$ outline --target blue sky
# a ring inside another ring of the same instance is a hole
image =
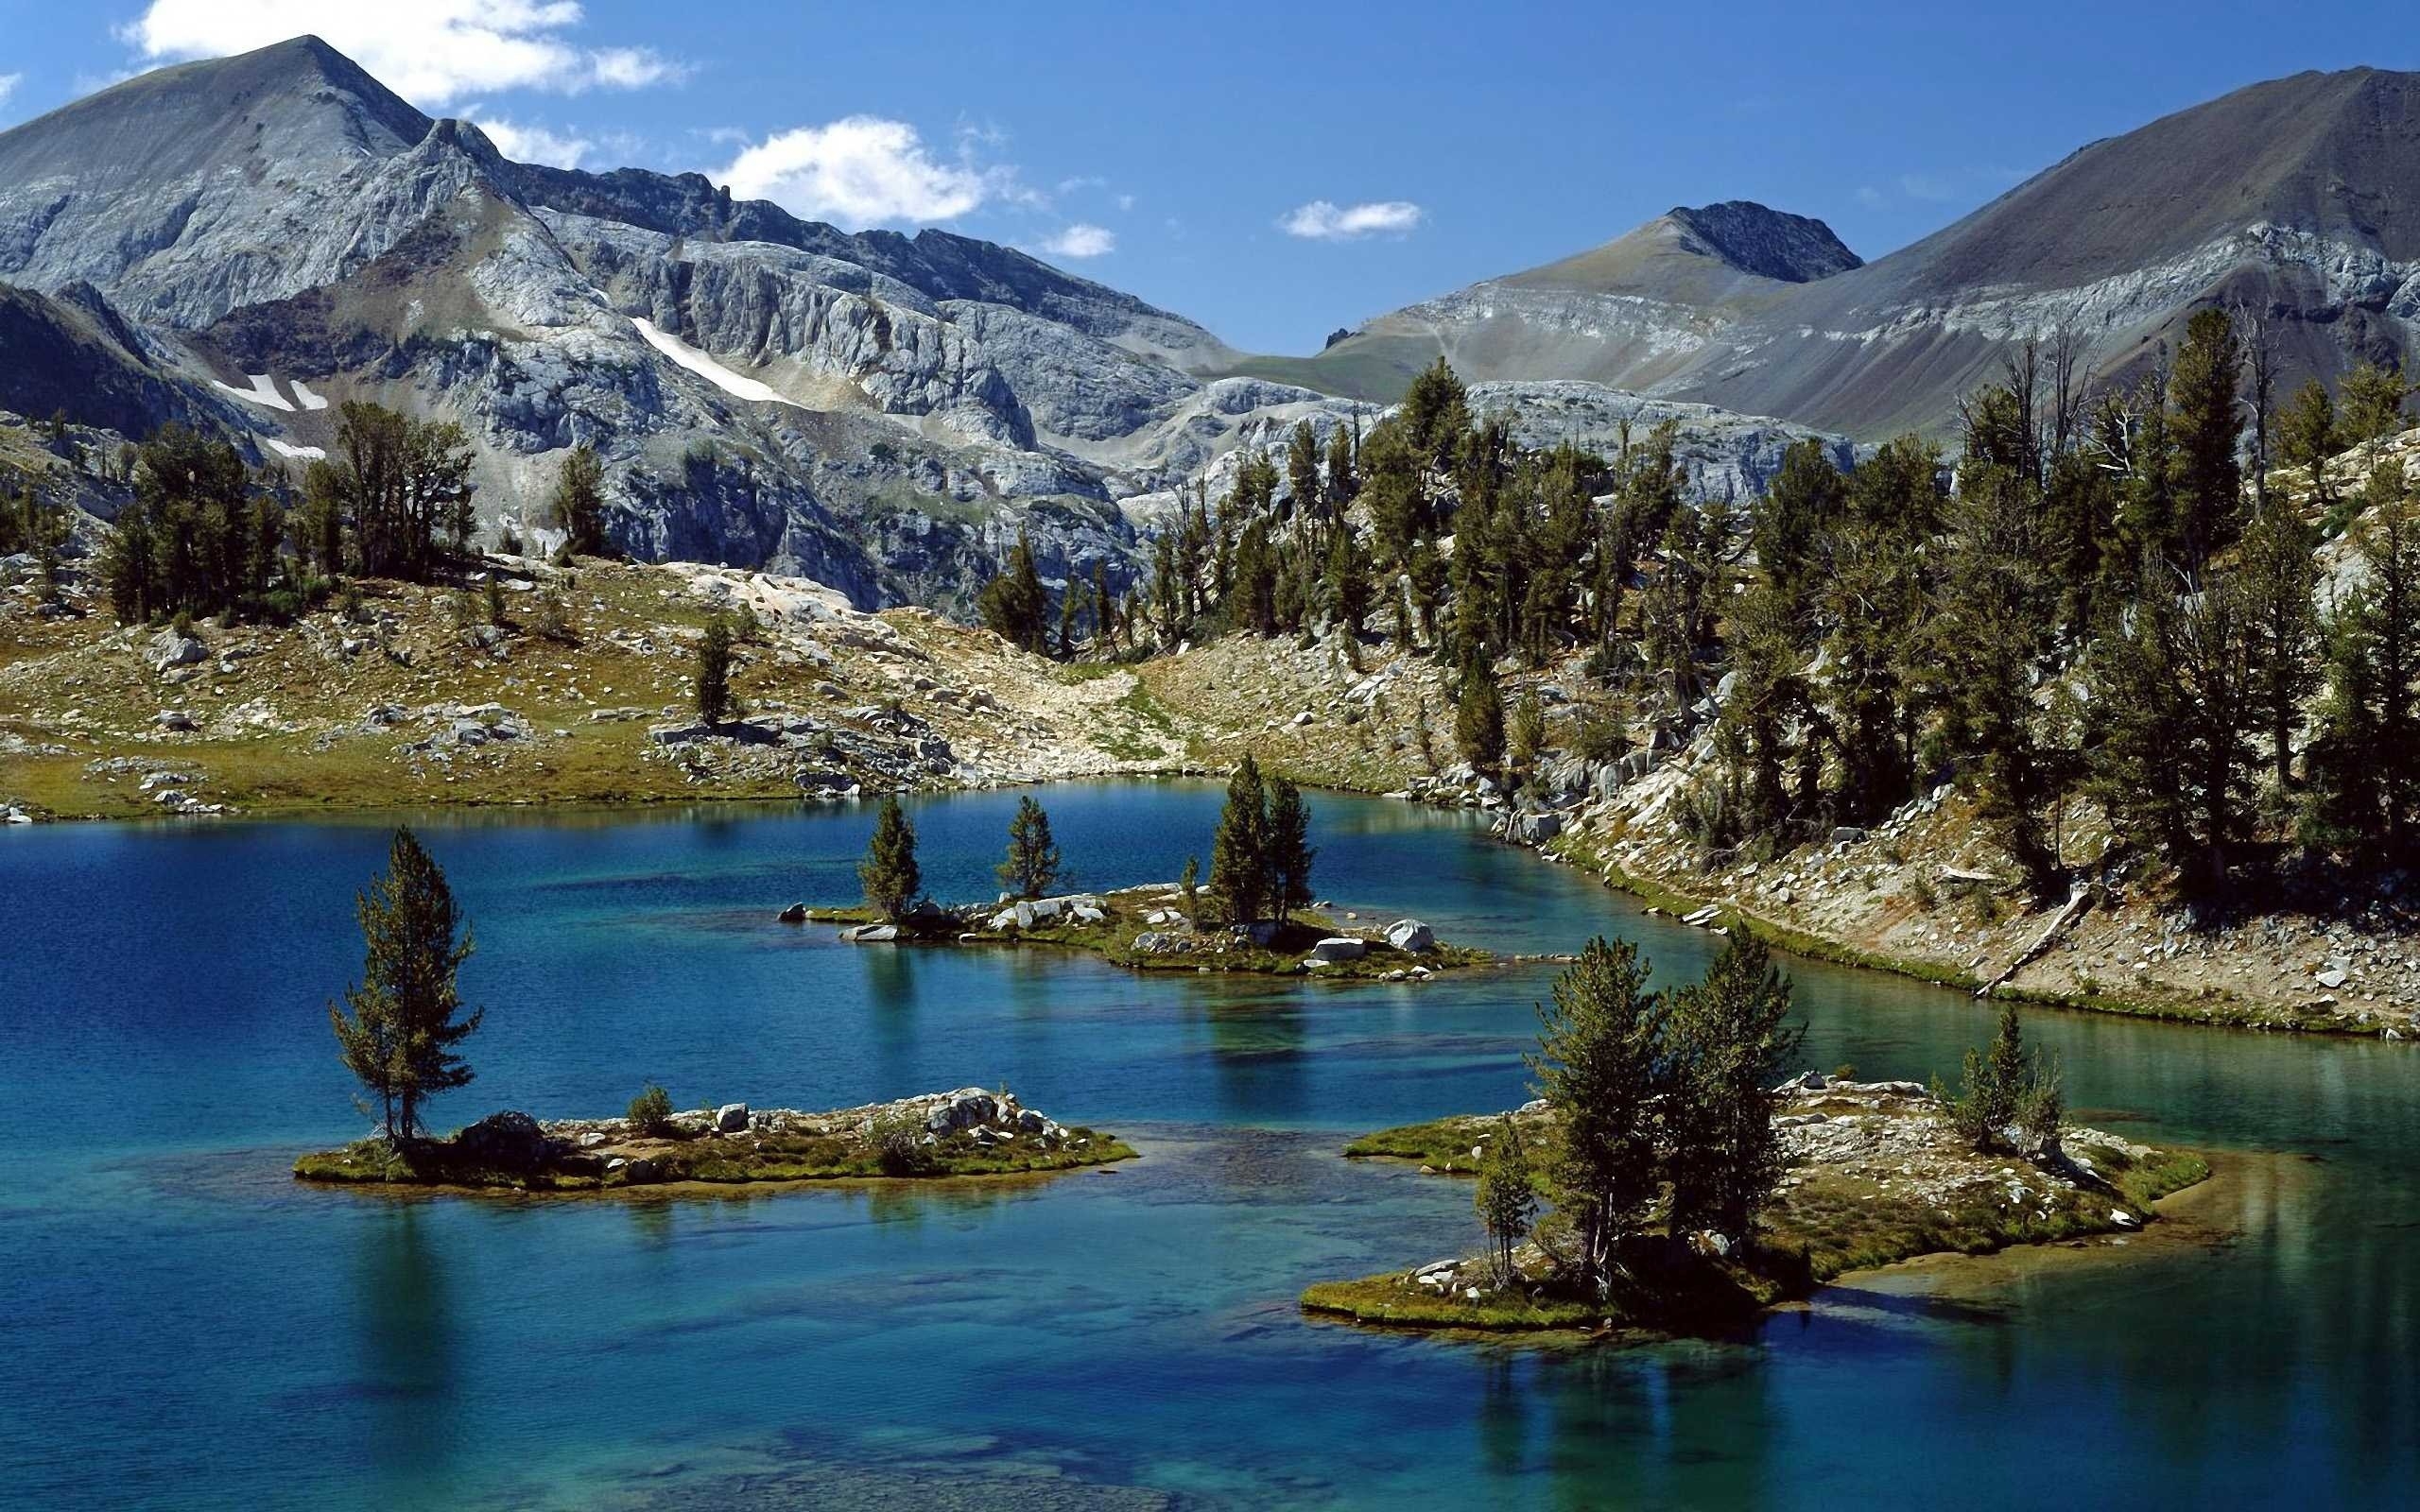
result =
[[[1673,205],[1743,197],[1823,218],[1869,259],[1936,230],[2079,146],[2244,84],[2307,68],[2420,66],[2408,15],[2382,1],[2079,5],[1563,4],[1148,4],[648,0],[98,0],[75,6],[0,0],[0,126],[29,118],[131,71],[315,29],[426,110],[482,120],[515,156],[697,171],[848,227],[930,225],[1013,244],[1194,318],[1248,351],[1313,352],[1329,330],[1478,279],[1546,262],[1608,239]]]

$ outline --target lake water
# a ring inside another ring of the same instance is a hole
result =
[[[2219,1245],[2145,1241],[2129,1263],[1914,1269],[1836,1288],[1742,1339],[1617,1350],[1461,1344],[1305,1321],[1292,1303],[1301,1287],[1474,1246],[1467,1185],[1338,1158],[1348,1132],[1518,1102],[1550,967],[1487,972],[1415,988],[1137,977],[1074,955],[857,947],[770,919],[783,903],[850,902],[871,808],[423,819],[479,937],[464,988],[490,1014],[469,1049],[480,1079],[437,1106],[441,1126],[508,1106],[552,1117],[615,1111],[648,1079],[680,1102],[821,1108],[975,1083],[1129,1137],[1145,1160],[1037,1184],[589,1201],[406,1198],[296,1188],[291,1155],[359,1133],[324,1005],[360,968],[352,896],[383,863],[382,822],[55,827],[0,832],[0,1503],[29,1507],[596,1507],[1651,1506],[2411,1504],[2420,1482],[2420,1046],[2279,1038],[2029,1011],[2028,1035],[2062,1054],[2079,1111],[2127,1110],[2129,1133],[2251,1153],[2209,1209],[2235,1235]],[[1321,895],[1502,951],[1574,950],[1595,932],[1639,939],[1665,981],[1694,975],[1713,942],[1446,816],[1370,800],[1313,798]],[[1876,1077],[1948,1075],[1991,1015],[1958,993],[1795,962],[1811,1064]],[[1062,845],[1087,885],[1162,880],[1208,846],[1217,789],[1147,782],[1046,791]],[[985,894],[1015,794],[977,794],[915,803],[928,885],[944,898]]]

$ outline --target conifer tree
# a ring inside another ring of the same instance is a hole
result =
[[[2309,502],[2323,508],[2333,503],[2325,465],[2342,448],[2335,410],[2325,384],[2316,378],[2309,380],[2290,404],[2280,421],[2279,451],[2285,464],[2304,470],[2309,479]]]
[[[1062,855],[1054,840],[1046,810],[1031,796],[1022,796],[1010,826],[1007,857],[995,869],[1004,886],[1022,899],[1043,898],[1057,882],[1062,870]]]
[[[1282,923],[1293,909],[1308,905],[1314,900],[1309,880],[1316,849],[1308,843],[1308,812],[1298,788],[1292,782],[1280,776],[1270,782],[1266,844],[1269,904]]]
[[[566,455],[548,507],[553,524],[564,532],[563,549],[577,555],[601,556],[607,551],[602,488],[603,467],[594,448],[582,443]]]
[[[921,870],[916,856],[916,835],[895,795],[884,795],[866,855],[857,868],[866,902],[887,919],[896,920],[908,915],[922,893]]]
[[[1701,981],[1672,992],[1668,1031],[1678,1091],[1663,1098],[1670,1165],[1670,1231],[1676,1235],[1703,1224],[1739,1240],[1752,1238],[1757,1213],[1775,1193],[1786,1165],[1779,1131],[1772,1125],[1773,1086],[1797,1056],[1804,1035],[1786,1022],[1792,1008],[1792,984],[1772,964],[1765,944],[1743,932],[1735,934]]]
[[[2282,795],[2292,788],[2293,734],[2300,722],[2302,705],[2317,678],[2312,659],[2316,631],[2315,589],[2317,575],[2308,530],[2288,504],[2276,499],[2254,520],[2241,544],[2239,575],[2243,593],[2255,698],[2267,715],[2274,787]]]
[[[986,627],[1010,643],[1039,655],[1046,650],[1048,601],[1027,534],[1022,529],[1002,572],[982,587],[977,606]]]
[[[2180,508],[2179,530],[2184,565],[2192,571],[2236,537],[2240,520],[2242,482],[2237,449],[2242,424],[2238,394],[2241,352],[2234,322],[2223,309],[2204,308],[2191,315],[2169,381],[2168,400],[2173,414],[2175,495]]]
[[[1511,1286],[1516,1279],[1512,1253],[1532,1227],[1538,1210],[1536,1181],[1526,1144],[1512,1115],[1504,1114],[1480,1160],[1474,1203],[1495,1254],[1498,1284]]]
[[[2401,432],[2407,423],[2402,405],[2414,389],[2398,371],[2363,361],[2345,375],[2340,385],[2338,413],[2342,440],[2349,445]]]
[[[709,619],[700,641],[693,679],[694,700],[700,719],[709,726],[719,726],[732,711],[730,679],[734,640],[730,621],[718,611]]]
[[[1248,926],[1259,922],[1269,900],[1270,824],[1266,787],[1255,759],[1247,752],[1232,778],[1214,838],[1209,886],[1230,923]]]
[[[1550,1169],[1558,1207],[1574,1224],[1582,1280],[1602,1297],[1611,1284],[1616,1248],[1634,1229],[1659,1187],[1655,1100],[1664,1090],[1666,1003],[1645,988],[1648,971],[1631,941],[1611,942],[1595,938],[1553,987],[1553,1009],[1541,1008],[1540,1048],[1529,1061],[1541,1093],[1557,1116],[1559,1131]]]
[[[441,869],[406,827],[391,838],[389,869],[357,897],[356,913],[366,943],[362,981],[344,993],[345,1006],[329,1004],[330,1020],[345,1064],[382,1110],[385,1136],[390,1144],[410,1141],[420,1132],[422,1105],[430,1097],[470,1084],[474,1073],[456,1048],[480,1026],[484,1010],[464,1012],[458,983],[458,969],[475,948]]]
[[[1457,746],[1462,757],[1476,771],[1494,777],[1501,774],[1506,746],[1504,699],[1493,667],[1483,656],[1473,658],[1463,668],[1456,708],[1455,730]]]

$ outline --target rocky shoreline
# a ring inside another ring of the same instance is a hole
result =
[[[2150,1146],[2081,1124],[2062,1127],[2057,1138],[2023,1154],[1976,1152],[1958,1139],[1943,1104],[1923,1085],[1909,1081],[1855,1082],[1809,1073],[1781,1087],[1774,1123],[1783,1133],[1789,1170],[1754,1235],[1642,1235],[1629,1258],[1633,1281],[1610,1299],[1573,1296],[1562,1280],[1569,1270],[1552,1228],[1516,1249],[1512,1276],[1500,1276],[1491,1256],[1454,1256],[1382,1275],[1310,1286],[1301,1299],[1305,1312],[1378,1325],[1490,1332],[1642,1330],[1674,1332],[1730,1325],[1851,1272],[1934,1254],[1986,1254],[2014,1246],[2110,1244],[2156,1221],[2158,1200],[2207,1178],[2208,1163],[2194,1153]],[[1347,1156],[1417,1160],[1424,1175],[1467,1175],[1501,1126],[1501,1115],[1449,1118],[1374,1133],[1352,1143]],[[1526,1141],[1551,1138],[1552,1117],[1542,1102],[1513,1111]]]
[[[519,1110],[494,1113],[444,1138],[390,1144],[381,1136],[298,1159],[293,1175],[308,1182],[550,1192],[610,1192],[681,1183],[773,1184],[838,1179],[905,1179],[1030,1174],[1104,1165],[1136,1157],[1136,1152],[1109,1133],[1065,1125],[1021,1104],[1013,1093],[971,1087],[837,1110],[757,1109],[740,1102],[674,1113],[647,1124],[630,1117],[540,1121]]]

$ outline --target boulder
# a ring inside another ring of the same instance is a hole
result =
[[[620,1165],[620,1174],[625,1183],[633,1185],[653,1183],[661,1178],[661,1168],[657,1160],[652,1158],[641,1158],[629,1160]]]
[[[1080,904],[1072,909],[1072,918],[1077,923],[1095,924],[1105,922],[1107,914],[1100,908],[1087,904]]]
[[[807,907],[802,902],[795,902],[781,911],[777,918],[779,921],[786,923],[801,923],[806,920]]]
[[[494,1113],[462,1129],[454,1138],[455,1148],[463,1156],[481,1164],[506,1170],[531,1171],[545,1163],[552,1143],[535,1120],[525,1112],[508,1110]]]
[[[1520,815],[1511,821],[1511,832],[1513,837],[1522,843],[1533,845],[1543,844],[1558,835],[1562,829],[1561,816],[1551,813]]]
[[[156,672],[164,672],[174,668],[196,664],[207,659],[208,649],[196,638],[179,633],[172,628],[161,630],[150,639],[144,653],[146,662]]]
[[[1147,954],[1166,954],[1174,950],[1178,942],[1177,936],[1171,934],[1158,931],[1147,931],[1136,935],[1132,947],[1137,953]]]
[[[1320,940],[1314,945],[1312,954],[1314,958],[1323,962],[1340,962],[1357,960],[1363,957],[1367,950],[1367,943],[1360,938],[1348,936],[1331,936]]]
[[[897,925],[885,923],[856,926],[842,932],[841,937],[845,940],[857,943],[873,943],[894,942],[900,937],[900,931]]]
[[[744,1131],[749,1127],[750,1112],[747,1103],[742,1102],[724,1105],[717,1108],[714,1115],[713,1127],[718,1133],[735,1133]]]
[[[1414,954],[1425,953],[1434,949],[1436,942],[1433,931],[1424,921],[1407,918],[1389,925],[1383,934],[1388,945],[1398,951]]]
[[[1000,1114],[1000,1104],[995,1096],[979,1089],[969,1088],[948,1094],[945,1100],[929,1114],[926,1121],[927,1129],[936,1133],[947,1133],[968,1128],[989,1125]]]

